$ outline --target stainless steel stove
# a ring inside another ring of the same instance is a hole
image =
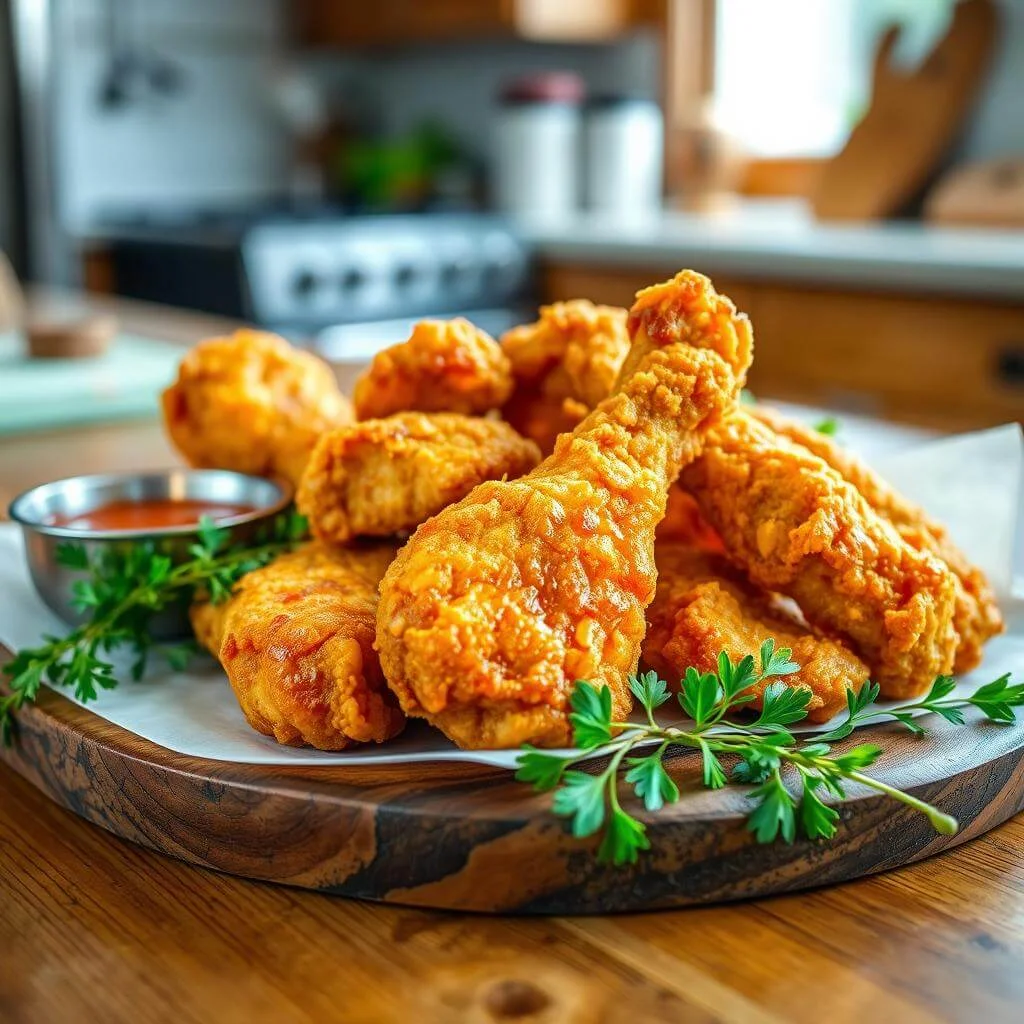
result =
[[[258,217],[249,221],[205,222],[183,225],[136,225],[110,233],[118,291],[128,296],[193,308],[244,319],[307,344],[331,360],[359,362],[408,335],[412,322],[423,317],[465,316],[493,335],[531,317],[532,279],[529,251],[508,222],[486,214],[437,214],[357,216]]]

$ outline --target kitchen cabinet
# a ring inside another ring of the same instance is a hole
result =
[[[399,43],[507,36],[539,41],[582,42],[608,40],[643,25],[663,24],[668,0],[466,0],[378,0],[367,4],[341,0],[303,0],[295,5],[297,34],[302,43],[314,46],[373,46]]]
[[[755,359],[748,384],[757,396],[834,408],[949,430],[971,429],[1024,419],[1024,304],[957,297],[838,289],[713,275],[716,285],[752,317],[755,329]],[[623,268],[547,263],[542,273],[544,301],[584,296],[598,302],[628,306],[637,289],[674,273],[676,267]]]

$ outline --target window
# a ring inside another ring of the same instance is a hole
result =
[[[718,127],[735,137],[754,157],[829,156],[841,148],[849,132],[864,111],[869,98],[872,60],[880,33],[894,21],[903,27],[896,59],[917,63],[947,27],[954,0],[716,0],[714,116]]]

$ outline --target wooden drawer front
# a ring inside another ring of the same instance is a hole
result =
[[[643,24],[664,24],[666,13],[664,0],[371,0],[365,3],[349,0],[297,0],[296,29],[302,43],[330,46],[384,46],[397,43],[510,36],[543,41],[564,42],[608,40]]]
[[[730,296],[751,317],[755,330],[755,358],[749,385],[756,395],[854,411],[947,429],[965,429],[1024,419],[1024,305],[1002,305],[989,302],[832,291],[736,280],[712,274],[717,288]],[[542,268],[542,299],[546,301],[583,297],[606,304],[629,306],[637,290],[669,276],[674,269],[666,266],[649,269],[607,268],[569,264],[548,264]]]
[[[449,39],[509,32],[513,29],[512,6],[505,0],[374,0],[368,3],[338,2],[334,0],[301,0],[298,6],[298,32],[302,41],[314,45],[340,46],[385,45],[400,42]]]
[[[1024,418],[1024,306],[1004,306],[959,300],[855,294],[765,286],[757,288],[755,328],[756,356],[750,384],[755,393],[857,409],[871,413],[952,426],[981,426]]]

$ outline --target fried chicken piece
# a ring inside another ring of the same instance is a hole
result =
[[[357,535],[385,536],[409,531],[471,491],[474,486],[486,480],[518,477],[534,467],[541,457],[537,447],[502,421],[444,413],[430,414],[401,413],[384,419],[363,421],[324,435],[316,446],[296,495],[299,510],[308,517],[313,534],[325,542],[342,543]]]
[[[695,499],[678,485],[674,485],[669,489],[665,516],[656,529],[656,539],[659,544],[680,544],[706,551],[722,553],[724,549],[721,539],[705,520]]]
[[[937,675],[950,672],[958,640],[952,621],[956,591],[956,578],[939,559],[906,543],[889,523],[870,507],[858,490],[816,456],[775,433],[751,417],[733,415],[709,431],[702,456],[682,472],[682,483],[697,499],[703,514],[722,539],[729,557],[758,585],[794,598],[808,621],[830,634],[843,637],[868,665],[884,697],[903,698],[922,694]]]
[[[629,348],[626,309],[595,305],[586,300],[575,300],[542,307],[539,321],[512,329],[500,339],[510,359],[517,382],[516,392],[503,411],[504,417],[549,454],[559,433],[571,431],[599,403],[612,392]],[[721,542],[702,518],[694,499],[679,487],[670,489],[667,514],[658,529],[658,537],[721,550]]]
[[[500,345],[510,361],[516,384],[512,397],[503,410],[503,416],[524,435],[534,440],[545,454],[550,453],[558,434],[571,430],[601,401],[611,394],[630,344],[626,309],[595,305],[584,299],[542,306],[538,322],[517,327],[502,336]]]
[[[792,659],[801,670],[783,678],[787,685],[809,689],[808,717],[811,722],[825,722],[846,706],[846,688],[858,689],[869,678],[869,668],[840,642],[817,634],[779,600],[750,584],[724,557],[682,544],[657,544],[655,551],[658,573],[657,592],[647,614],[648,630],[642,649],[643,660],[673,684],[692,666],[702,672],[717,672],[718,652],[726,651],[734,663],[749,654],[757,661],[762,643],[773,638],[777,648],[792,648]],[[763,691],[772,680],[768,680],[751,689],[758,697],[750,706],[760,708]]]
[[[513,385],[509,360],[493,338],[462,317],[449,320],[425,320],[416,324],[409,339],[377,354],[366,372],[357,380],[354,391],[354,403],[358,419],[380,418],[402,411],[446,411],[469,415],[482,414],[500,407],[509,398]]]
[[[681,467],[697,454],[707,425],[734,405],[752,354],[750,323],[700,275],[684,270],[673,280],[640,292],[630,316],[630,332],[641,357],[637,372],[570,433],[560,437],[550,458],[520,480],[485,483],[420,527],[382,581],[376,641],[386,677],[407,714],[426,718],[463,748],[514,747],[526,742],[550,747],[570,741],[569,698],[575,681],[582,678],[610,689],[617,718],[632,705],[626,677],[635,670],[646,625],[643,613],[655,592],[654,529],[665,513],[667,488]]]
[[[1004,622],[992,588],[982,571],[973,565],[952,541],[944,527],[930,518],[923,509],[904,498],[871,469],[825,435],[791,420],[774,410],[759,406],[744,411],[778,434],[810,451],[834,469],[860,492],[870,506],[891,523],[911,547],[934,554],[948,566],[958,579],[954,625],[959,637],[954,666],[956,673],[967,673],[981,662],[984,643],[1004,630]]]
[[[336,550],[311,542],[244,576],[232,597],[222,604],[197,603],[190,614],[197,639],[221,662],[248,722],[257,731],[289,746],[308,745],[325,750],[342,750],[356,742],[383,742],[401,731],[405,720],[386,684],[373,645],[378,583],[396,551],[390,543]]]
[[[354,420],[348,401],[340,392],[330,367],[312,354],[296,349],[276,335],[241,329],[229,337],[215,338],[198,343],[182,360],[176,382],[163,392],[162,403],[165,427],[175,447],[192,466],[233,470],[257,475],[279,476],[296,485],[319,434]]]

